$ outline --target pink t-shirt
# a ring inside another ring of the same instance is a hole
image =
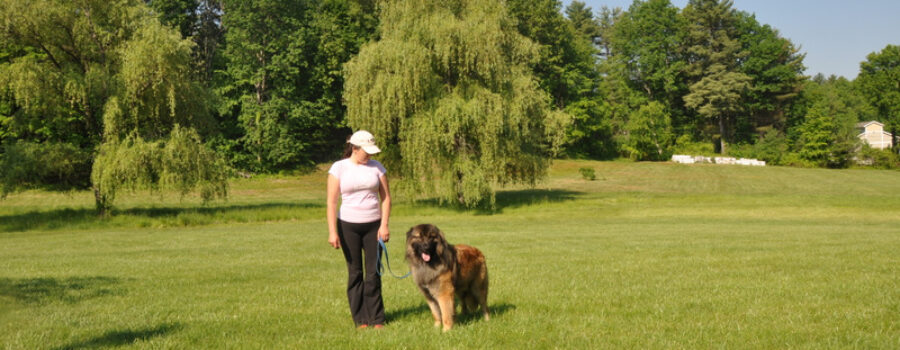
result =
[[[339,213],[340,220],[353,223],[369,223],[381,219],[381,209],[378,194],[380,183],[380,178],[385,175],[386,170],[382,164],[377,161],[371,159],[365,164],[358,164],[349,158],[347,158],[334,163],[328,172],[339,180],[339,184],[342,201]]]

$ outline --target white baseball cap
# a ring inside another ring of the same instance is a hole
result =
[[[375,144],[374,136],[367,131],[363,130],[359,130],[353,134],[348,142],[354,145],[362,148],[366,153],[371,154],[375,154],[381,152],[381,151]]]

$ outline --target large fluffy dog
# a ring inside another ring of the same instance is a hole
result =
[[[487,270],[484,255],[476,248],[466,245],[449,245],[443,234],[435,225],[422,224],[412,227],[407,233],[407,246],[406,257],[417,285],[424,295],[433,315],[436,327],[442,325],[445,332],[452,328],[455,310],[454,295],[460,300],[463,313],[472,312],[480,305],[485,320],[489,320],[489,310],[487,304],[488,282]]]

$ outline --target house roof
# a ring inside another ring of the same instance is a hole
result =
[[[884,124],[874,120],[872,121],[860,122],[856,124],[856,127],[860,128],[864,128],[872,124],[877,124],[883,127],[884,125]]]

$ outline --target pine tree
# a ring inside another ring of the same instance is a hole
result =
[[[730,0],[690,0],[683,13],[688,23],[688,40],[691,45],[688,47],[689,65],[686,72],[695,81],[689,86],[690,93],[684,96],[685,105],[695,110],[707,120],[718,124],[720,151],[723,155],[726,151],[726,140],[731,140],[732,136],[728,132],[728,127],[733,124],[735,113],[741,110],[740,102],[742,95],[751,85],[752,78],[738,70],[739,63],[747,54],[736,39],[736,16]]]

